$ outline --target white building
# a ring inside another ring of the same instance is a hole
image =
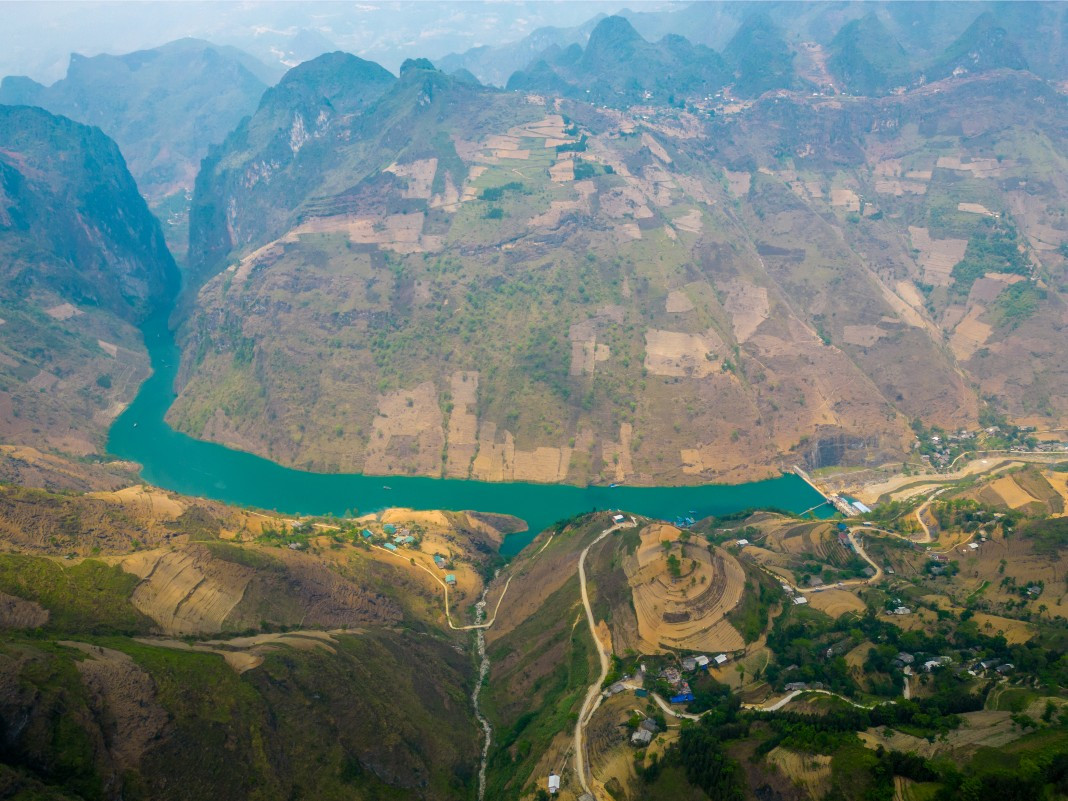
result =
[[[551,773],[548,778],[548,791],[551,795],[555,795],[559,791],[561,784],[560,778],[556,773]]]

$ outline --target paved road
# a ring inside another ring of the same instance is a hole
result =
[[[596,625],[588,595],[585,568],[585,560],[590,549],[617,529],[633,527],[638,524],[632,517],[630,521],[617,524],[602,531],[600,535],[582,551],[578,563],[581,596],[590,632],[597,649],[601,667],[599,678],[588,690],[575,725],[573,749],[575,761],[575,769],[583,791],[597,797],[590,788],[586,773],[587,769],[584,736],[586,726],[602,700],[601,688],[607,676],[610,662],[609,657],[597,635]]]

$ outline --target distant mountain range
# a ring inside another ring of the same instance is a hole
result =
[[[188,38],[157,48],[119,56],[101,55],[88,58],[73,54],[66,77],[48,87],[24,77],[5,77],[0,85],[0,104],[35,105],[87,124],[98,126],[118,143],[144,195],[155,201],[181,190],[191,190],[199,165],[209,146],[219,142],[247,115],[254,110],[273,73],[258,60],[239,50]]]

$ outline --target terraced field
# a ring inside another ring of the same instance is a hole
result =
[[[653,523],[642,530],[639,548],[623,562],[631,586],[642,652],[651,654],[680,649],[696,651],[731,651],[744,648],[745,643],[738,631],[724,618],[739,602],[745,585],[745,573],[735,558],[719,547],[711,550],[702,545],[679,542],[680,531],[672,526]],[[673,576],[669,560],[672,556],[679,561],[678,576]],[[664,542],[673,544],[670,550],[664,547]]]

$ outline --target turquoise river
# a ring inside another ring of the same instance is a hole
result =
[[[619,487],[507,483],[415,477],[312,473],[288,468],[260,457],[187,436],[172,429],[163,418],[175,398],[173,388],[181,356],[163,315],[156,315],[142,327],[154,370],[126,411],[114,422],[109,435],[109,452],[142,465],[143,480],[169,490],[238,505],[262,508],[294,515],[344,514],[348,509],[366,513],[392,506],[420,509],[474,510],[511,514],[526,521],[529,531],[507,537],[502,553],[513,556],[540,531],[557,520],[596,509],[620,509],[669,520],[682,516],[700,517],[766,506],[799,513],[821,503],[821,495],[795,474],[748,484],[657,487]]]

